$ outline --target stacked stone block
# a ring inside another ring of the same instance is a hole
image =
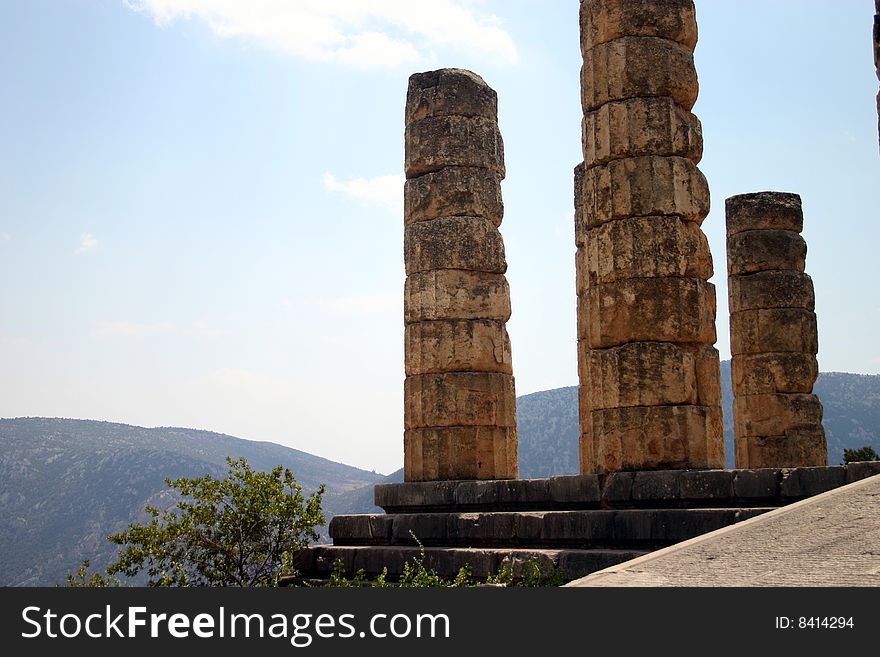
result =
[[[693,0],[580,0],[584,162],[575,169],[575,217],[578,312],[578,354],[580,387],[581,471],[587,473],[635,470],[724,467],[719,358],[714,345],[716,306],[711,252],[700,226],[710,207],[707,181],[696,166],[702,155],[701,122],[690,112],[699,91],[693,56],[698,36]]]
[[[726,201],[727,227],[728,277],[734,404],[735,456],[737,468],[765,468],[827,465],[827,444],[822,422],[823,408],[811,389],[818,375],[816,355],[818,348],[814,290],[811,278],[805,273],[806,243],[800,234],[803,226],[802,200],[794,193],[762,192],[731,197]]]
[[[405,113],[405,226],[404,251],[406,269],[405,302],[404,476],[406,481],[517,478],[518,466],[515,390],[506,322],[511,314],[503,240],[498,229],[504,215],[500,185],[505,174],[503,144],[497,125],[497,94],[477,75],[461,69],[444,69],[410,76]]]

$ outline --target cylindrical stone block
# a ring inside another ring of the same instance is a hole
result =
[[[447,167],[438,171],[406,180],[404,190],[404,200],[405,220],[407,224],[435,219],[443,217],[462,216],[480,217],[487,220],[497,227],[501,224],[503,213],[503,205],[501,191],[501,179],[494,170],[474,167]]]
[[[442,269],[411,274],[406,280],[404,298],[404,314],[406,323],[447,319],[486,319],[506,321],[511,315],[509,286],[503,274],[451,269]]]
[[[436,171],[449,166],[479,167],[489,169],[502,178],[505,174],[503,142],[496,121],[481,117],[443,116],[426,118],[407,125],[405,132],[406,143],[405,152],[405,172],[407,179]]]
[[[731,313],[747,310],[778,308],[800,308],[813,311],[815,306],[815,298],[812,280],[808,274],[797,271],[776,270],[760,272],[748,275],[731,276],[729,280],[729,308]]]
[[[638,217],[609,222],[591,230],[583,231],[580,247],[576,254],[578,293],[592,286],[632,278],[679,277],[709,279],[713,274],[712,256],[706,236],[696,223],[682,220],[675,216],[657,216],[653,217]]]
[[[693,51],[697,43],[698,31],[693,0],[652,0],[648,3],[643,0],[582,0],[580,6],[580,22],[582,54],[598,45],[626,36],[641,36],[656,37],[676,42]]]
[[[581,295],[586,301],[579,309],[581,333],[578,338],[588,340],[590,348],[608,348],[631,342],[650,341],[672,342],[680,344],[714,344],[716,339],[715,326],[715,290],[712,284],[697,278],[646,278],[625,280],[589,288]]]
[[[435,270],[448,269],[458,269],[503,274],[507,268],[503,240],[499,231],[490,221],[477,217],[445,217],[429,221],[413,223],[404,227],[404,254],[407,275]]]
[[[409,429],[404,432],[405,471],[407,475],[407,481],[422,481],[480,479],[501,479],[516,478],[518,470],[517,431],[515,427],[500,427],[478,426],[474,427],[438,427]]]
[[[405,124],[410,124],[425,118],[449,116],[470,117],[483,117],[497,122],[497,95],[479,75],[464,69],[441,69],[411,75],[409,79],[406,103]]]
[[[596,470],[599,474],[621,470],[641,470],[703,468],[720,468],[724,465],[722,420],[719,407],[685,406],[654,406],[593,410],[591,414]]]
[[[792,231],[778,230],[752,230],[738,233],[728,238],[728,276],[735,276],[765,271],[782,270],[804,272],[807,249],[806,243],[800,235]]]
[[[811,427],[799,427],[788,429],[783,436],[758,437],[754,436],[736,437],[735,442],[735,453],[737,468],[747,469],[811,467],[828,465],[826,434],[822,426],[818,425]]]
[[[644,156],[611,161],[605,165],[597,166],[584,170],[581,190],[583,227],[589,230],[609,221],[641,216],[664,215],[676,215],[687,221],[702,222],[709,212],[709,192],[707,180],[692,161],[679,157]]]
[[[741,396],[780,393],[810,393],[818,376],[818,365],[814,354],[801,352],[789,352],[785,353],[763,353],[735,355],[732,359],[731,371],[734,396]]]
[[[442,374],[429,374],[406,377],[404,389],[406,429],[431,427],[480,426],[516,427],[516,405],[514,381],[512,375],[483,372],[453,372]]]
[[[760,230],[781,230],[801,233],[803,228],[803,215],[801,198],[798,194],[779,192],[760,192],[733,196],[726,200],[726,225],[727,235],[731,236],[745,231]]]
[[[702,156],[703,144],[701,123],[693,114],[682,109],[669,97],[633,98],[622,101],[610,102],[585,115],[582,122],[582,137],[585,165],[590,167],[623,158],[651,155],[684,157],[697,164]]]
[[[405,364],[407,376],[432,373],[465,372],[494,372],[512,374],[510,343],[504,322],[489,320],[440,320],[413,323],[405,326]]]
[[[730,314],[731,352],[734,357],[741,354],[758,354],[776,352],[795,352],[816,355],[818,351],[818,343],[816,317],[815,313],[809,310],[793,308],[747,310]]]
[[[737,396],[734,400],[734,427],[736,436],[784,436],[789,429],[796,427],[810,427],[821,426],[823,414],[822,404],[814,394],[796,394],[774,393],[742,396]]]
[[[585,52],[581,71],[582,107],[585,113],[598,109],[605,103],[633,98],[658,97],[669,97],[684,110],[691,110],[696,100],[699,89],[692,51],[686,47],[664,39],[652,37],[632,37],[626,36],[593,47]]]
[[[590,396],[592,409],[598,409],[679,404],[695,404],[697,400],[696,365],[694,355],[672,343],[660,342],[635,342],[607,349],[591,349],[587,355],[586,361],[588,385],[581,386],[582,393]]]

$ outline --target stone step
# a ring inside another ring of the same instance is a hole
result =
[[[469,564],[474,577],[480,581],[497,573],[503,564],[507,564],[517,573],[531,560],[537,562],[544,572],[559,568],[566,580],[575,579],[646,554],[644,550],[544,549],[425,547],[423,565],[446,578],[453,578],[462,566]],[[299,580],[325,580],[329,578],[336,560],[341,560],[346,577],[351,577],[361,568],[368,578],[373,578],[387,568],[387,579],[395,582],[403,572],[404,565],[420,557],[420,548],[411,546],[351,546],[317,545],[297,554],[294,565],[301,574]]]
[[[541,511],[571,509],[746,507],[781,506],[880,473],[880,462],[863,462],[840,466],[744,470],[689,470],[620,472],[603,475],[576,475],[527,480],[444,481],[380,484],[375,486],[375,503],[389,514],[464,511]]]
[[[574,510],[561,511],[386,514],[370,514],[337,516],[332,519],[329,530],[335,546],[368,546],[372,545],[415,546],[414,537],[425,546],[434,547],[624,549],[657,549],[724,527],[769,511],[774,507],[747,508]]]

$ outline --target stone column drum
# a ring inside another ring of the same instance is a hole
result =
[[[515,389],[506,323],[511,313],[503,240],[498,229],[504,215],[500,185],[505,174],[503,144],[497,125],[497,95],[477,74],[459,69],[444,69],[410,76],[405,113],[405,226],[404,251],[406,270],[405,299],[404,479],[410,481],[517,478],[518,462]]]
[[[698,37],[693,0],[580,0],[583,162],[575,170],[575,217],[578,312],[578,356],[580,389],[581,471],[585,473],[658,469],[719,468],[724,466],[719,357],[715,344],[715,288],[707,280],[714,274],[711,254],[700,224],[710,211],[708,183],[696,166],[702,154],[701,122],[690,111],[699,92],[693,54]]]
[[[811,278],[805,272],[806,243],[800,234],[803,226],[802,203],[797,193],[761,192],[730,197],[726,202],[728,270],[736,468],[770,468],[827,465],[827,443],[822,423],[823,407],[811,390],[818,375],[817,355],[818,345],[814,291]]]

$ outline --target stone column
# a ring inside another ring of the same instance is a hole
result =
[[[875,0],[875,12],[873,28],[873,45],[874,61],[878,79],[880,79],[880,0]],[[877,98],[878,120],[878,132],[880,132],[880,93],[878,93]]]
[[[580,0],[581,67],[583,163],[575,169],[575,215],[582,473],[656,469],[717,468],[724,466],[719,357],[715,347],[715,288],[707,281],[713,274],[712,255],[700,225],[709,212],[708,182],[696,166],[702,154],[701,122],[690,112],[699,91],[693,56],[698,35],[693,0]]]
[[[818,344],[813,285],[805,270],[806,244],[800,233],[803,226],[801,199],[796,193],[762,192],[731,197],[726,202],[729,299],[734,405],[735,458],[737,468],[770,468],[827,465],[827,444],[822,422],[823,408],[811,389],[818,375],[816,356]]]
[[[406,270],[405,300],[404,477],[406,481],[516,478],[518,474],[516,404],[510,345],[506,327],[510,305],[503,240],[498,229],[503,215],[500,184],[505,174],[503,144],[497,125],[497,95],[477,74],[459,69],[444,69],[410,76],[405,115],[405,226],[404,251]]]

